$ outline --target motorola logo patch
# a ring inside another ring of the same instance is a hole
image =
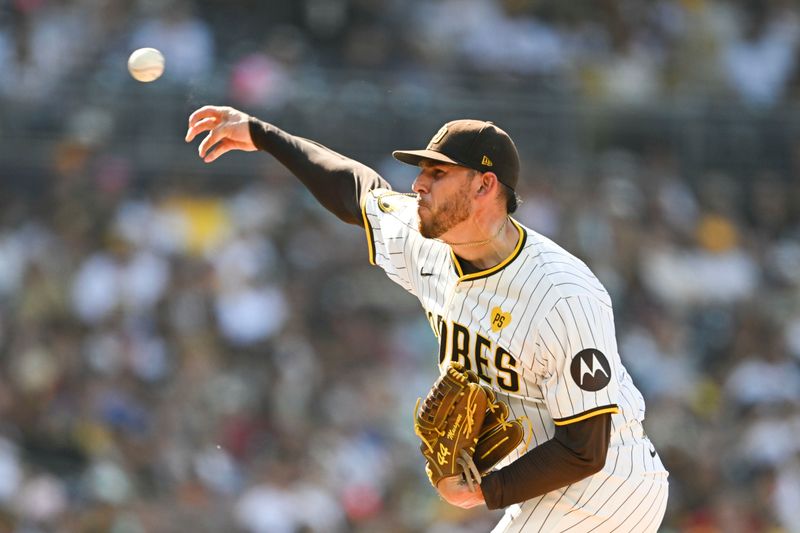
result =
[[[611,370],[609,362],[602,352],[595,349],[585,349],[574,356],[570,368],[571,375],[576,384],[583,390],[591,392],[601,390],[609,384],[611,376]]]

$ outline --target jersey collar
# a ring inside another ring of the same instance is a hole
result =
[[[460,261],[451,248],[450,252],[455,272],[458,278],[458,282],[475,280],[489,276],[501,270],[516,259],[520,254],[523,248],[527,238],[527,233],[513,218],[509,217],[513,225],[517,228],[519,235],[518,241],[514,249],[511,254],[497,265],[488,269],[468,274],[464,274]]]

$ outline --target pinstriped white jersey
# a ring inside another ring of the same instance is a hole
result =
[[[550,240],[510,219],[521,235],[513,253],[494,268],[466,275],[448,245],[436,240],[424,238],[419,234],[416,197],[378,188],[367,194],[362,207],[371,262],[383,268],[390,278],[418,298],[439,341],[439,365],[442,370],[452,361],[460,361],[496,390],[500,398],[508,402],[513,417],[526,417],[530,422],[528,449],[553,438],[555,426],[569,424],[603,413],[611,413],[612,429],[606,468],[594,476],[619,475],[622,464],[627,472],[666,472],[642,431],[645,408],[643,398],[632,382],[618,355],[610,296],[586,265]],[[526,451],[523,446],[497,467],[504,466]]]

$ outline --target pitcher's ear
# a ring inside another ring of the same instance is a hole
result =
[[[481,194],[486,194],[499,184],[497,176],[492,172],[486,172],[481,174],[481,183],[477,193]]]

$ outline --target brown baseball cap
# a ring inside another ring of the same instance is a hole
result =
[[[393,152],[393,157],[402,162],[416,166],[425,159],[460,165],[482,172],[494,172],[501,183],[515,191],[517,185],[520,165],[518,152],[512,140],[508,134],[491,122],[471,119],[462,119],[449,122],[442,126],[429,142],[427,148],[422,150],[398,150]]]

